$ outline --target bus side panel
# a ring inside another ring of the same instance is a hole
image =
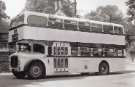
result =
[[[52,57],[49,57],[45,59],[46,67],[46,75],[48,76],[56,74],[54,72],[54,62]]]
[[[96,60],[98,59],[90,58],[83,58],[79,57],[81,58],[77,57],[79,58],[70,58],[69,61],[69,68],[71,73],[77,73],[90,72],[97,72],[98,70],[97,65],[98,67],[98,62],[100,62]]]
[[[110,72],[120,72],[125,71],[126,61],[125,63],[125,58],[112,58],[108,60],[109,62],[110,68]]]
[[[69,69],[71,73],[78,73],[89,72],[93,72],[91,73],[96,72],[100,71],[98,70],[99,66],[99,65],[102,61],[106,61],[109,65],[110,72],[117,72],[125,70],[125,59],[123,58],[70,58],[69,61]]]
[[[24,32],[24,37],[21,38],[23,39],[27,39],[40,40],[44,40],[59,41],[74,42],[90,43],[96,43],[109,44],[124,45],[125,45],[125,36],[121,36],[113,35],[106,34],[92,33],[85,32],[71,31],[60,30],[54,29],[44,28],[46,29],[42,28],[38,28],[38,30],[37,32],[37,28],[33,27],[31,27],[25,26],[24,29],[23,34]],[[96,35],[96,39],[95,37]],[[86,39],[87,38],[89,39]],[[92,39],[93,38],[95,39]]]

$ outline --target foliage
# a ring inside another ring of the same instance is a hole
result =
[[[5,2],[1,1],[0,2],[0,19],[3,18],[7,18],[8,17],[6,13],[5,14],[6,7]]]
[[[5,2],[1,1],[0,2],[0,33],[8,33],[9,25],[9,23],[5,20],[8,18],[9,18],[5,12],[6,8]]]
[[[62,8],[63,6],[62,10],[67,16],[72,17],[76,15],[76,10],[75,12],[76,9],[75,4],[76,6],[76,2],[72,2],[68,0],[67,1],[63,0],[63,4]]]
[[[127,13],[129,16],[129,20],[132,21],[135,17],[135,0],[128,0],[126,3],[128,7],[128,12]]]
[[[123,14],[122,13],[117,6],[113,5],[109,5],[105,6],[101,6],[96,9],[96,11],[93,11],[85,15],[85,17],[90,19],[93,20],[101,21],[110,22],[117,23],[121,24],[123,21]]]
[[[27,0],[27,2],[25,8],[27,10],[41,12],[48,12],[49,14],[48,9],[50,10],[51,13],[52,9],[49,9],[51,8],[52,8],[50,4],[50,6],[49,8],[49,3],[48,0]]]
[[[67,16],[74,16],[74,3],[69,0],[61,0],[62,5],[63,6],[57,9],[55,7],[55,1],[58,1],[56,0],[27,0],[27,2],[25,8],[27,10],[29,10],[41,12],[50,13],[52,14],[57,13],[55,12],[59,9]]]

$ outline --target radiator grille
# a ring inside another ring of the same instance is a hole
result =
[[[16,56],[12,56],[11,59],[11,67],[15,67],[14,68],[18,66],[18,57]]]

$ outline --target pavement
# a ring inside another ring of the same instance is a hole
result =
[[[127,60],[126,63],[126,71],[135,71],[135,60],[133,63],[131,60]]]

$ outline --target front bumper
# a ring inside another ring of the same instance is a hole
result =
[[[20,67],[16,67],[18,68],[10,68],[11,71],[14,71],[21,72],[21,71]]]

